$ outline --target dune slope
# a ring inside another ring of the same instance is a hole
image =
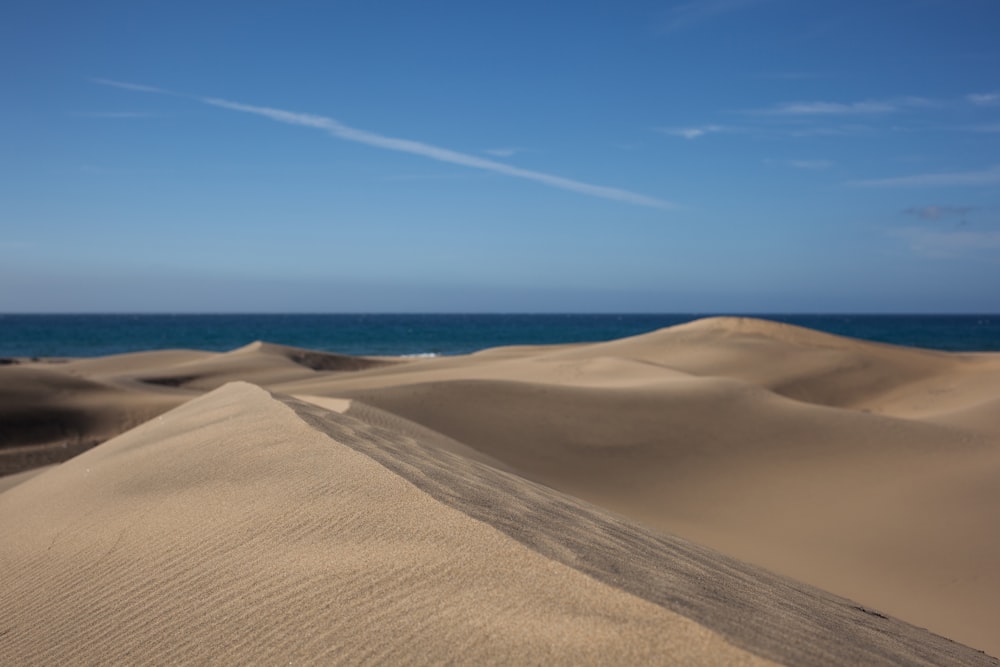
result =
[[[291,399],[278,400],[255,386],[237,382],[193,401],[0,494],[0,584],[6,592],[0,604],[0,660],[6,663],[100,662],[270,662],[283,661],[621,664],[670,660],[687,664],[943,664],[997,664],[985,655],[819,591],[764,572],[682,540],[660,536],[579,501],[416,439],[421,430],[390,429]]]
[[[623,517],[631,526],[678,536],[804,582],[976,648],[1000,655],[1000,527],[1000,354],[951,354],[868,343],[770,322],[744,318],[713,318],[626,339],[595,344],[500,348],[460,357],[397,360],[352,358],[257,342],[229,353],[161,352],[54,363],[25,363],[0,367],[0,467],[7,472],[62,460],[145,421],[233,380],[245,379],[280,394],[301,397],[296,409],[304,420],[315,407],[410,439],[453,457],[452,467],[476,462],[517,479],[516,494],[545,486]],[[8,493],[21,493],[50,472],[12,485]]]
[[[367,436],[360,421],[326,415],[326,423],[341,426],[333,436],[304,422],[295,412],[251,384],[228,386],[0,494],[0,584],[5,592],[0,605],[0,661],[6,664],[220,662],[231,664],[297,661],[463,663],[473,664],[649,662],[665,654],[693,664],[766,664],[698,624],[543,557],[486,525],[442,504],[408,482],[338,441],[339,435]],[[384,430],[371,442],[383,445],[397,437]]]

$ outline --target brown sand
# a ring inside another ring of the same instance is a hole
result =
[[[6,472],[55,461],[128,431],[57,467],[0,480],[0,662],[344,661],[489,662],[687,662],[713,664],[768,659],[787,664],[997,664],[985,656],[890,618],[894,617],[995,655],[1000,649],[1000,390],[1000,355],[940,353],[871,344],[757,320],[715,318],[615,342],[574,346],[501,348],[463,357],[413,360],[360,359],[259,343],[225,354],[180,351],[0,367],[0,464]],[[740,562],[752,563],[856,601],[850,602]],[[305,401],[276,400],[238,378]]]

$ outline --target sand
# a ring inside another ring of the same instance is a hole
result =
[[[712,318],[619,341],[583,345],[501,348],[459,357],[420,359],[357,358],[257,343],[224,354],[173,350],[82,360],[28,361],[0,367],[0,473],[0,633],[0,664],[104,663],[725,664],[998,664],[1000,611],[1000,355],[933,352],[868,343],[754,319]]]

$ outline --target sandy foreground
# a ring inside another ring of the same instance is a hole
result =
[[[749,318],[711,318],[619,341],[569,346],[498,348],[466,356],[423,359],[358,358],[257,343],[226,353],[170,350],[82,360],[14,360],[0,367],[0,505],[0,664],[297,663],[998,665],[1000,642],[1000,354],[952,354],[873,344]]]

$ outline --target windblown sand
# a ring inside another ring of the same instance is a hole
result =
[[[173,350],[82,360],[27,362],[0,366],[0,567],[0,664],[178,663],[659,664],[995,664],[1000,644],[1000,355],[942,353],[873,344],[753,319],[713,318],[605,344],[494,349],[467,356],[411,360],[349,357],[256,343],[225,354]]]

